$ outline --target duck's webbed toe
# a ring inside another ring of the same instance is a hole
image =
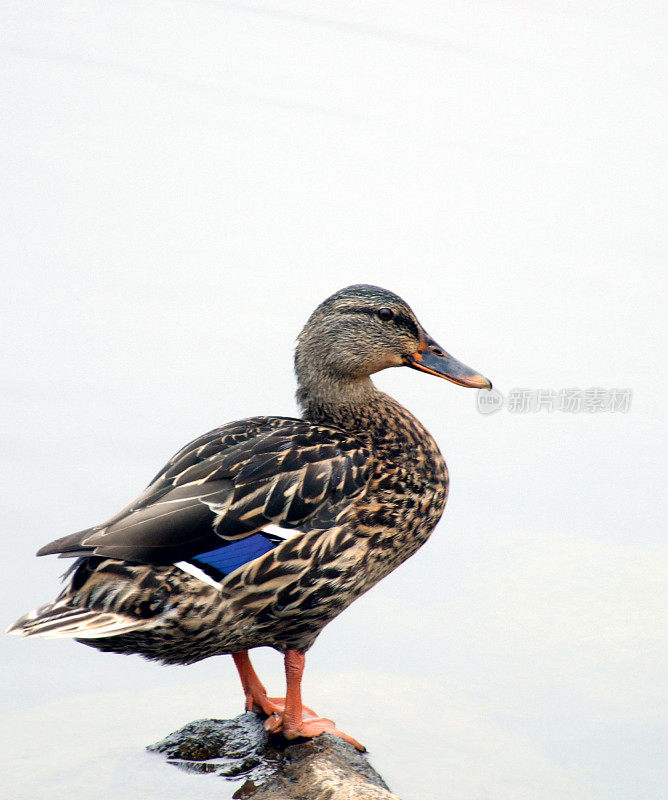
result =
[[[265,729],[271,734],[282,733],[285,738],[291,740],[299,738],[311,738],[325,732],[343,739],[361,752],[365,752],[366,748],[353,737],[338,729],[333,721],[325,718],[303,714],[301,720],[295,720],[284,712],[274,714],[267,719],[264,724]]]

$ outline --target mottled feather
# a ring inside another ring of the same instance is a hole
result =
[[[153,564],[170,564],[213,550],[227,541],[248,536],[271,524],[289,528],[309,529],[327,524],[365,491],[371,474],[371,455],[361,440],[333,427],[313,424],[305,420],[279,417],[257,417],[220,427],[189,443],[170,460],[138,498],[104,524],[57,540],[42,548],[38,555],[57,553],[66,556],[87,554]]]
[[[409,307],[399,297],[374,286],[343,289],[316,309],[301,334],[295,358],[299,399],[305,418],[259,417],[233,422],[209,432],[186,445],[163,467],[140,496],[103,524],[59,539],[39,552],[81,557],[73,566],[59,599],[24,616],[10,630],[32,636],[72,636],[103,651],[134,653],[166,663],[191,663],[210,656],[264,646],[307,651],[327,623],[418,549],[428,539],[441,515],[447,498],[448,472],[438,447],[421,423],[398,403],[375,388],[367,375],[400,362],[400,355],[415,352],[423,332]],[[394,309],[393,321],[386,325],[377,315],[378,306]],[[267,532],[270,523],[295,536],[284,541]],[[199,564],[209,583],[177,566]]]

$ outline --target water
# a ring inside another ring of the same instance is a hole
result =
[[[181,800],[186,797],[229,799],[239,784],[211,775],[190,774],[168,765],[162,755],[145,752],[144,747],[190,720],[208,715],[230,716],[239,712],[239,688],[234,680],[228,680],[179,687],[178,693],[158,688],[133,692],[98,693],[53,702],[2,718],[8,737],[3,746],[3,773],[4,797],[52,800],[74,796],[136,800]],[[448,798],[471,797],[518,798],[534,786],[544,798],[578,797],[577,786],[520,739],[515,740],[461,700],[453,690],[434,683],[396,679],[391,675],[346,673],[309,680],[310,695],[318,697],[319,708],[335,717],[338,724],[358,736],[368,747],[371,761],[391,787],[405,800],[431,797]]]

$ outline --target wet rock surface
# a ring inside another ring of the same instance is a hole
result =
[[[399,800],[388,788],[381,777],[368,762],[367,757],[339,738],[326,734],[307,740],[288,742],[279,736],[268,736],[264,729],[262,719],[255,714],[247,712],[230,721],[213,719],[194,721],[146,749],[166,754],[169,763],[187,770],[214,774],[243,783],[234,794],[234,798],[258,800]]]

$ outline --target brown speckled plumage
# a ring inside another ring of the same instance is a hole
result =
[[[421,423],[395,400],[375,388],[368,375],[386,367],[405,365],[470,386],[489,386],[487,381],[443,352],[425,333],[409,307],[399,297],[377,287],[357,286],[340,291],[318,307],[300,335],[295,362],[303,418],[259,417],[228,424],[185,445],[134,502],[103,524],[53,542],[39,552],[79,557],[58,600],[27,614],[9,630],[27,635],[70,636],[101,650],[138,654],[167,663],[191,663],[216,654],[236,653],[260,646],[305,652],[325,625],[357,598],[413,554],[427,540],[441,516],[447,498],[448,472],[439,448]],[[270,523],[299,533],[228,573],[216,589],[174,564],[260,532]]]
[[[447,494],[447,469],[437,446],[421,424],[395,401],[381,392],[349,430],[365,442],[374,454],[368,490],[345,509],[330,528],[316,528],[288,541],[222,580],[220,592],[174,567],[128,565],[107,559],[101,560],[93,575],[106,586],[108,578],[127,580],[127,590],[119,592],[111,605],[103,594],[100,610],[137,614],[143,607],[146,629],[108,638],[85,641],[98,649],[127,653],[134,652],[169,663],[189,663],[214,655],[265,646],[308,650],[325,624],[412,554],[426,541],[443,512]],[[77,596],[77,605],[89,607],[96,582],[89,578]],[[78,568],[89,569],[89,560]]]

